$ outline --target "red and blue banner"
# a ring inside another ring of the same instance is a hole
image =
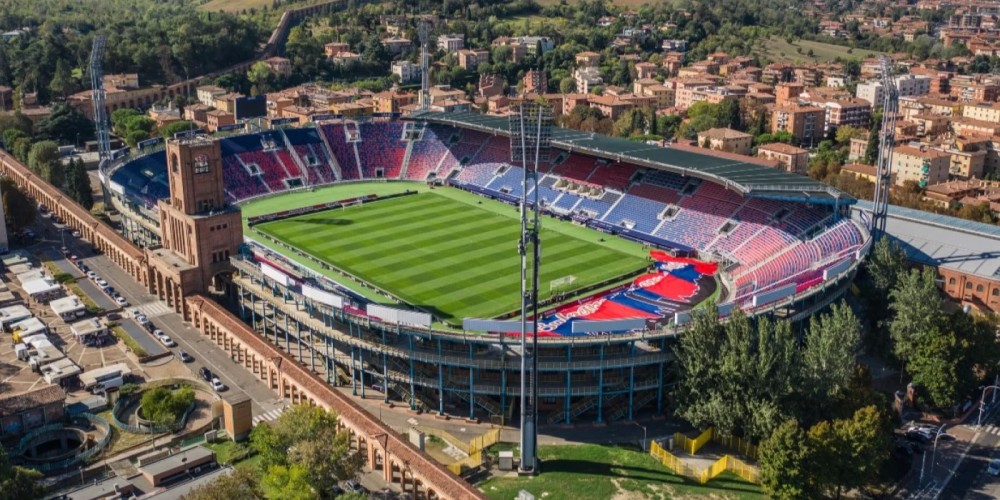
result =
[[[653,271],[638,277],[630,284],[583,299],[548,312],[539,321],[539,336],[563,336],[584,335],[572,333],[572,322],[585,321],[627,319],[657,319],[670,317],[676,312],[689,309],[713,293],[716,285],[713,277],[718,271],[718,264],[687,258],[679,258],[660,251],[651,251],[650,255],[656,262]]]

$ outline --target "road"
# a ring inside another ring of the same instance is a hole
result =
[[[185,364],[194,378],[198,378],[198,371],[203,365],[219,376],[226,386],[243,390],[252,399],[252,412],[254,416],[263,415],[286,406],[276,393],[241,366],[232,361],[225,351],[203,338],[199,332],[184,322],[180,315],[172,311],[167,304],[147,292],[145,288],[104,255],[94,255],[90,244],[67,235],[64,240],[69,251],[77,255],[94,271],[102,277],[119,293],[124,296],[130,305],[127,310],[138,307],[161,329],[176,341],[179,346],[172,351],[185,350],[195,358],[194,362]],[[44,219],[45,240],[57,250],[62,244],[62,239],[48,219]]]
[[[990,461],[995,458],[1000,458],[997,447],[1000,443],[1000,419],[993,417],[988,424],[982,426],[970,446],[960,466],[940,494],[939,499],[956,500],[980,500],[1000,498],[1000,478],[988,474],[986,470]]]

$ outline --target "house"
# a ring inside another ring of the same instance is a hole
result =
[[[332,42],[324,45],[324,53],[327,59],[331,59],[337,54],[341,52],[349,52],[349,44],[341,42]]]
[[[213,133],[218,131],[222,127],[235,124],[236,123],[234,114],[221,109],[217,109],[206,112],[206,130]]]
[[[462,49],[457,51],[459,66],[467,70],[475,70],[478,65],[482,63],[488,63],[490,54],[489,51],[482,49]]]
[[[212,85],[197,86],[196,93],[197,101],[206,106],[210,107],[214,106],[216,98],[227,93],[227,91],[220,87]]]
[[[406,60],[396,61],[391,64],[391,72],[399,77],[400,83],[408,83],[420,80],[422,73],[422,69],[420,65]]]
[[[530,69],[525,75],[522,81],[522,94],[541,94],[546,92],[548,84],[545,72],[540,70]]]
[[[438,36],[437,41],[437,45],[438,49],[449,53],[458,51],[464,48],[464,34],[446,34]]]
[[[812,145],[818,143],[823,136],[824,132],[826,113],[823,108],[816,106],[802,105],[787,103],[777,103],[768,106],[770,121],[770,132],[775,133],[784,131],[792,134],[800,143]]]
[[[903,185],[908,181],[912,181],[923,187],[948,181],[950,157],[947,153],[929,148],[923,145],[917,146],[907,146],[894,147],[892,158],[896,185]]]
[[[807,172],[809,158],[807,150],[783,143],[772,143],[763,145],[757,147],[757,156],[763,158],[776,161],[785,170],[789,172],[804,174]]]
[[[595,86],[599,86],[603,84],[603,80],[597,67],[588,66],[577,68],[574,72],[574,77],[576,84],[576,91],[589,94]]]
[[[753,137],[749,134],[732,129],[726,128],[714,128],[699,132],[697,138],[698,145],[704,148],[720,151],[748,155],[751,153],[751,149]]]
[[[286,76],[290,75],[292,71],[291,61],[287,58],[274,56],[264,60],[264,62],[276,75]]]
[[[577,67],[597,67],[600,62],[601,56],[599,53],[590,51],[586,51],[575,54],[575,60]]]
[[[381,41],[390,54],[401,54],[410,50],[413,45],[409,39],[397,37],[391,37]]]

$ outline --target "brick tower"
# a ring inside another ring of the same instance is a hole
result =
[[[158,202],[162,248],[148,250],[148,261],[154,273],[150,284],[151,292],[165,299],[178,311],[183,310],[183,297],[190,294],[208,292],[216,277],[230,271],[228,258],[237,252],[243,238],[239,209],[225,202],[222,160],[219,142],[203,137],[168,140],[166,150],[170,197]]]

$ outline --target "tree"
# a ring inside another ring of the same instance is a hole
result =
[[[20,139],[24,138],[30,140],[30,136],[18,128],[8,128],[2,132],[2,138],[4,146],[9,150],[12,150],[14,144]]]
[[[12,465],[9,461],[5,448],[0,447],[0,500],[12,500],[34,498],[43,498],[45,491],[40,482],[42,474],[34,470]]]
[[[80,205],[89,210],[93,207],[94,203],[93,193],[88,173],[82,159],[75,160],[75,167],[72,175],[67,174],[68,183],[71,187],[76,196],[71,195]]]
[[[247,79],[256,91],[256,95],[265,94],[271,91],[276,78],[275,74],[269,65],[262,61],[258,61],[251,66],[247,73]]]
[[[55,142],[46,140],[38,142],[32,145],[28,155],[28,167],[37,174],[47,178],[47,174],[50,164],[58,162],[59,158],[58,146]]]
[[[199,128],[194,122],[182,120],[180,121],[174,122],[161,128],[160,131],[161,135],[166,139],[170,139],[177,133],[178,133]]]
[[[34,223],[37,212],[36,207],[30,198],[9,178],[0,179],[0,194],[2,194],[2,200],[7,227],[10,232],[16,232]]]
[[[871,128],[868,135],[868,140],[863,158],[864,163],[870,165],[875,165],[878,159],[879,141],[881,125],[881,121],[879,117],[873,116],[873,120]]]
[[[856,489],[873,483],[882,464],[888,457],[891,440],[891,425],[886,415],[873,406],[857,409],[851,418],[820,422],[809,430],[808,437],[812,454],[811,459],[812,476],[821,490],[832,493],[838,499],[844,490]]]
[[[52,96],[64,98],[76,90],[76,84],[68,67],[66,60],[60,59],[56,63],[55,72],[49,86]]]
[[[888,326],[893,343],[893,353],[905,363],[912,360],[918,347],[927,335],[931,333],[943,304],[936,282],[936,273],[931,267],[922,270],[914,269],[900,275],[898,283],[890,292],[890,309],[895,315]]]
[[[718,126],[738,130],[742,130],[742,123],[739,103],[737,100],[725,99],[720,106],[718,120]]]
[[[274,467],[281,467],[270,485],[282,484],[297,478],[297,469],[301,469],[305,481],[316,491],[326,491],[338,481],[354,478],[363,465],[363,457],[350,449],[349,435],[344,431],[338,429],[336,414],[317,407],[305,406],[293,406],[271,425],[267,424],[255,427],[250,436],[251,446],[261,455],[261,466],[270,472]],[[265,480],[265,492],[268,487]]]
[[[146,391],[141,397],[141,407],[144,417],[161,425],[168,425],[178,421],[187,409],[194,401],[194,391],[189,387],[182,387],[176,390],[161,386]]]
[[[231,500],[261,500],[265,499],[256,470],[251,468],[234,468],[231,473],[222,475],[210,483],[206,484],[195,489],[183,496],[184,500],[215,500],[223,498]]]
[[[74,160],[70,160],[65,169],[65,173],[66,177],[69,181],[66,186],[65,191],[67,195],[74,200],[78,200],[78,192],[77,187],[74,182],[78,168],[78,163]]]
[[[26,136],[30,137],[33,130],[33,126],[31,120],[19,111],[9,114],[0,114],[0,134],[4,134],[9,130],[14,129],[18,130]],[[8,150],[12,146],[11,142],[6,143]]]
[[[865,130],[850,126],[842,126],[836,129],[835,139],[838,144],[848,144],[851,139],[863,137],[865,134]]]
[[[94,124],[80,111],[67,103],[61,103],[54,106],[50,115],[41,121],[38,126],[38,134],[41,138],[53,140],[61,144],[76,144],[80,141],[90,140],[94,135]]]
[[[559,92],[564,94],[576,92],[576,82],[574,77],[568,76],[560,80],[559,85]]]
[[[296,465],[287,466],[275,465],[268,468],[261,480],[261,486],[267,498],[294,500],[312,500],[318,498],[316,491],[307,480],[308,472],[304,467]]]
[[[787,420],[776,429],[771,436],[759,445],[759,467],[761,484],[767,496],[780,500],[794,500],[815,498],[816,494],[812,481],[810,463],[811,453],[810,444],[796,420]]]
[[[805,339],[805,345],[802,352],[802,373],[803,385],[809,400],[807,404],[819,416],[828,414],[827,409],[845,394],[855,373],[856,357],[861,335],[861,324],[849,306],[844,301],[832,306],[829,313],[813,316]]]

